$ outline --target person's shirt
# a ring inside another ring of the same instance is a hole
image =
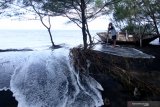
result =
[[[112,36],[116,36],[117,34],[117,33],[114,27],[113,26],[109,28],[108,29],[108,30],[111,35]]]

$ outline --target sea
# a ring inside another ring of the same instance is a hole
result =
[[[103,101],[102,97],[101,92],[103,88],[95,79],[88,75],[83,74],[77,70],[74,69],[73,64],[69,57],[70,49],[83,43],[82,34],[80,30],[58,30],[52,31],[53,40],[56,45],[60,45],[63,47],[54,50],[49,48],[51,45],[49,34],[46,30],[0,30],[0,50],[6,50],[19,49],[17,50],[26,49],[30,49],[34,51],[14,51],[0,52],[0,90],[10,90],[15,98],[18,102],[18,107],[99,107],[103,105]],[[97,40],[96,35],[97,31],[91,31],[91,35]],[[4,107],[3,103],[0,99],[0,107]]]
[[[26,48],[37,49],[43,49],[51,45],[51,43],[48,31],[46,30],[0,30],[0,49],[7,49],[11,48],[18,49]],[[83,43],[82,32],[81,30],[52,30],[52,34],[53,40],[56,45],[62,45],[64,44],[70,47],[73,47],[79,45]],[[93,38],[94,38],[96,42],[98,38],[99,37],[95,34],[98,32],[100,32],[100,30],[92,30],[90,32]]]

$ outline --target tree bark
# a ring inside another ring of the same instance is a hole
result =
[[[151,17],[153,21],[156,31],[157,35],[160,36],[160,34],[158,29],[157,24],[156,18],[154,13],[151,13]],[[159,38],[159,43],[160,41],[160,37]]]
[[[87,27],[86,31],[88,35],[90,44],[92,44],[93,43],[91,35],[89,31],[88,24],[86,20],[86,29]]]
[[[51,25],[48,27],[43,21],[42,17],[40,17],[40,19],[41,23],[45,26],[48,31],[52,45],[53,48],[55,45],[53,41],[53,40],[51,32]],[[48,20],[48,21],[50,25],[50,20]],[[49,15],[48,17],[50,17]]]
[[[80,4],[82,18],[82,29],[83,39],[84,49],[87,49],[87,39],[86,28],[85,24],[86,24],[85,9],[86,8],[85,5],[85,1],[83,0],[81,0],[81,6]]]
[[[56,46],[55,45],[53,41],[53,40],[50,28],[47,28],[50,36],[51,44],[52,42],[52,47]]]

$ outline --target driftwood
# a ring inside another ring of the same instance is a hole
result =
[[[147,94],[149,98],[144,99],[146,100],[150,100],[154,97],[160,96],[160,86],[151,82],[152,79],[145,81],[145,80],[142,74],[150,75],[150,70],[144,67],[151,65],[149,64],[153,61],[149,59],[144,59],[124,58],[120,56],[116,56],[109,54],[104,53],[93,50],[87,49],[89,50],[84,50],[81,48],[73,48],[71,51],[71,56],[76,69],[80,69],[78,70],[80,71],[87,74],[92,73],[96,74],[99,73],[103,73],[107,74],[111,76],[122,83],[124,87],[126,87],[132,94],[136,87],[137,88]],[[137,68],[137,62],[142,65],[138,65],[138,67]]]

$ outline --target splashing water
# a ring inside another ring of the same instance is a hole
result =
[[[0,79],[0,89],[6,88],[10,88],[13,93],[13,94],[18,102],[18,107],[93,107],[97,107],[103,105],[103,101],[100,92],[98,91],[103,89],[102,88],[100,84],[92,78],[92,77],[81,74],[77,71],[75,71],[70,63],[69,58],[69,51],[68,49],[60,48],[62,49],[57,49],[53,51],[49,50],[42,51],[22,52],[16,52],[0,53],[0,74],[1,72]]]

